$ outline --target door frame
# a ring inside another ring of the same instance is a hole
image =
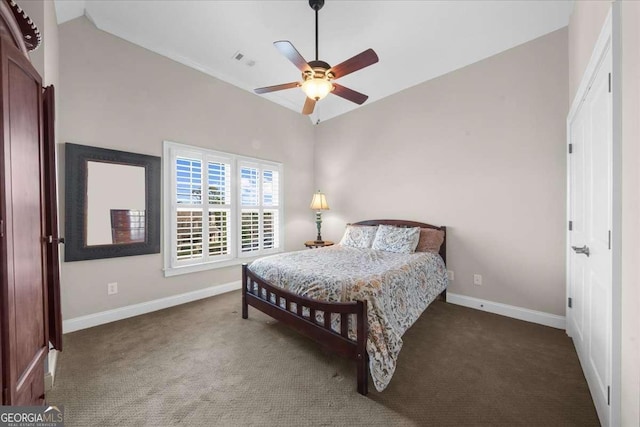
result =
[[[621,409],[621,236],[621,218],[622,214],[621,191],[621,103],[620,6],[619,2],[614,2],[606,18],[573,101],[566,120],[567,144],[566,158],[567,172],[567,190],[566,209],[567,221],[565,261],[566,269],[566,302],[571,295],[570,266],[571,249],[569,244],[571,236],[568,224],[572,220],[570,208],[570,190],[571,162],[569,151],[571,140],[571,130],[570,126],[587,94],[601,62],[607,51],[611,49],[612,59],[612,176],[612,240],[611,244],[612,268],[611,313],[611,372],[609,422],[611,426],[620,425]],[[572,337],[571,322],[567,321],[566,334]]]

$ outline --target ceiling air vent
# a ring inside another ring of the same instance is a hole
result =
[[[253,67],[256,63],[255,60],[245,57],[245,55],[239,51],[236,51],[232,57],[235,60],[249,67]]]

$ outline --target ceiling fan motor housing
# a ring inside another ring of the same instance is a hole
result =
[[[320,10],[322,8],[324,4],[324,0],[309,0],[309,4],[312,9],[316,11]]]
[[[334,79],[334,74],[328,70],[331,68],[329,64],[323,61],[310,61],[308,64],[312,71],[306,71],[302,73],[303,79],[306,80],[310,78],[325,78],[329,80]]]

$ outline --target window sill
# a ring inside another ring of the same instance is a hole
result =
[[[284,252],[283,250],[279,250],[265,254],[249,257],[236,258],[223,261],[216,261],[207,263],[174,267],[163,268],[164,277],[169,277],[186,274],[235,266],[241,265],[245,263],[249,263],[255,260],[272,254]]]

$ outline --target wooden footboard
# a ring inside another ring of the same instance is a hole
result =
[[[242,318],[246,319],[248,315],[248,306],[250,305],[298,331],[338,354],[356,360],[357,366],[357,391],[364,396],[368,393],[368,384],[369,368],[366,347],[368,333],[367,310],[367,301],[358,301],[346,303],[330,303],[318,301],[294,294],[283,289],[270,284],[249,270],[247,264],[242,265]],[[349,318],[353,314],[357,323],[355,341],[349,337]],[[332,319],[339,315],[340,333],[332,330]],[[317,314],[321,314],[322,322],[317,321]]]

